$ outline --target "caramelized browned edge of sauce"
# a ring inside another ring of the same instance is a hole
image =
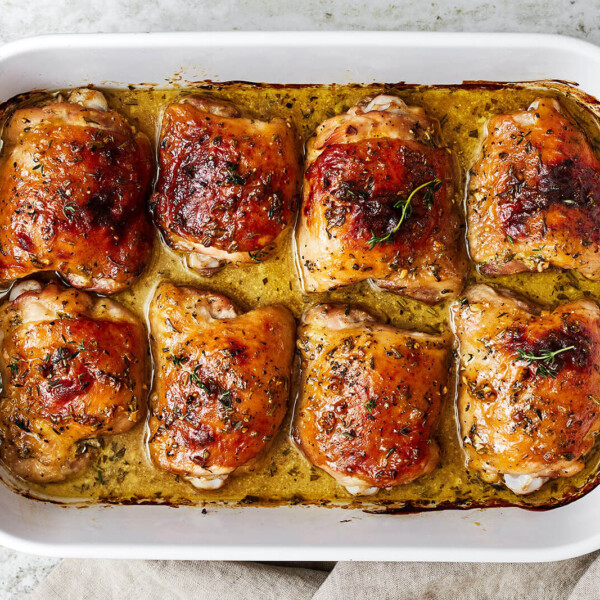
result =
[[[453,393],[448,394],[437,435],[443,453],[438,469],[410,484],[380,491],[374,498],[352,498],[329,475],[310,466],[288,440],[292,406],[283,427],[253,472],[232,477],[220,491],[199,491],[180,477],[152,467],[144,449],[144,424],[140,424],[127,434],[106,438],[95,462],[84,473],[66,482],[41,485],[24,484],[4,473],[4,480],[18,493],[67,506],[84,506],[97,502],[123,504],[158,503],[172,505],[268,505],[305,504],[359,508],[377,513],[402,513],[433,509],[515,506],[533,509],[552,508],[573,501],[591,490],[600,482],[600,449],[596,446],[586,458],[586,466],[576,477],[551,481],[531,496],[516,496],[507,489],[486,484],[466,469],[458,440]],[[383,92],[397,94],[408,103],[420,105],[441,122],[443,142],[455,152],[460,162],[462,179],[458,201],[462,207],[465,176],[473,158],[485,120],[492,114],[524,108],[538,96],[556,97],[586,132],[597,151],[600,145],[599,108],[597,100],[565,82],[542,82],[507,84],[488,82],[469,82],[453,86],[428,86],[397,84],[309,86],[236,82],[220,83],[202,82],[168,89],[103,89],[111,107],[123,113],[155,143],[162,111],[168,103],[190,93],[201,92],[233,100],[261,119],[276,116],[291,118],[304,142],[322,120],[344,111],[366,95]],[[329,293],[301,296],[288,242],[274,257],[243,269],[231,266],[212,278],[203,278],[185,267],[184,260],[164,246],[157,233],[155,250],[147,268],[138,282],[129,290],[113,297],[146,320],[147,303],[158,281],[163,279],[204,287],[225,293],[245,309],[280,302],[289,307],[296,317],[313,304],[325,301],[359,304],[398,327],[434,332],[448,332],[447,302],[434,308],[389,292],[373,291],[366,282]],[[479,275],[472,264],[468,283],[477,281],[506,286],[548,307],[582,297],[600,300],[600,283],[591,282],[572,272],[545,272],[490,278]],[[37,103],[48,98],[49,92],[40,91],[22,95],[0,105],[1,122],[18,106]]]

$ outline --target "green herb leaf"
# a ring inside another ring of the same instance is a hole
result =
[[[259,251],[252,253],[254,252],[248,252],[249,255],[252,260],[258,263],[262,263],[263,262],[264,254],[264,250],[259,250]]]
[[[238,174],[239,164],[233,163],[228,163],[226,168],[228,172],[228,179],[227,183],[235,185],[240,185],[240,186],[245,184],[245,179]]]
[[[208,394],[210,394],[210,390],[208,386],[203,382],[198,373],[200,367],[198,364],[193,371],[188,373],[188,382],[193,383],[199,387]]]
[[[12,377],[13,376],[17,373],[18,373],[19,367],[18,363],[20,360],[20,358],[15,358],[13,357],[11,362],[8,366],[11,372]]]
[[[402,212],[398,221],[393,230],[382,236],[378,236],[372,231],[372,237],[367,241],[370,251],[378,244],[382,244],[390,241],[403,223],[409,218],[412,213],[412,207],[411,203],[416,193],[423,189],[426,190],[424,197],[425,204],[429,209],[433,205],[434,195],[440,188],[442,184],[442,179],[436,178],[415,188],[410,194],[406,200],[400,200],[394,204],[394,208],[398,208],[402,207]]]
[[[233,405],[233,400],[231,395],[231,391],[225,390],[221,390],[220,395],[218,399],[221,404],[227,409],[231,409]]]
[[[172,361],[173,365],[179,368],[183,365],[185,361],[185,357],[182,356],[178,357],[171,353],[169,359]]]
[[[70,219],[78,212],[78,208],[76,203],[73,201],[69,201],[64,204],[62,209],[63,213],[66,218]]]
[[[553,351],[546,349],[540,351],[538,355],[518,349],[518,353],[517,360],[522,361],[526,361],[528,367],[536,363],[536,375],[539,375],[543,378],[552,377],[550,378],[555,378],[556,374],[556,367],[555,360],[558,355],[567,351],[576,349],[574,345],[570,346]]]

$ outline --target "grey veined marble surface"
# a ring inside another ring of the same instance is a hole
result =
[[[36,0],[34,4],[21,0],[0,0],[0,42],[45,33],[70,32],[119,32],[219,30],[385,29],[391,30],[484,31],[543,32],[574,36],[600,43],[600,0],[506,0],[484,1],[462,0],[400,0],[393,2],[382,0],[147,0]]]
[[[487,31],[555,33],[581,38],[600,45],[600,0],[507,0],[485,1],[455,0],[400,0],[393,2],[381,0],[110,0],[0,0],[0,43],[40,34],[67,33],[229,30],[352,30]],[[41,581],[59,560],[51,558],[30,556],[0,548],[0,600],[23,599]]]

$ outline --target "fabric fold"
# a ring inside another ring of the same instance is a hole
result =
[[[315,569],[275,566],[256,563],[232,562],[180,561],[64,560],[52,571],[48,577],[30,596],[30,600],[182,600],[238,600],[248,598],[254,600],[305,600],[312,597],[326,577],[328,572]]]
[[[32,595],[29,600],[121,600],[125,598],[149,600],[244,600],[443,600],[597,600],[600,596],[600,552],[568,560],[550,563],[426,563],[358,562],[326,563],[280,563],[175,561],[63,560]]]

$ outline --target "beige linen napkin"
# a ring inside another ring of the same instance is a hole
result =
[[[217,600],[389,600],[600,600],[600,563],[599,552],[570,560],[552,563],[497,564],[465,563],[337,563],[329,573],[326,569],[331,566],[323,563],[283,563],[271,564],[232,562],[73,560],[63,560],[31,596],[30,600],[168,600],[174,599]]]
[[[329,572],[313,569],[265,565],[260,563],[191,561],[81,560],[63,560],[50,574],[47,578],[30,596],[30,600],[157,600],[186,599],[237,600],[247,598],[254,600],[272,599],[283,600],[301,600],[312,597]]]

